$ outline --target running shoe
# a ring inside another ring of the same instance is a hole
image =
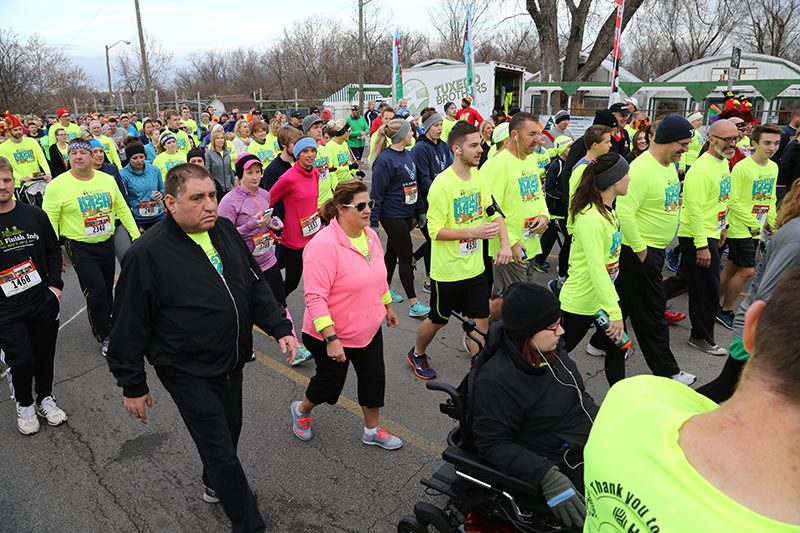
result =
[[[365,432],[362,436],[362,443],[369,445],[376,445],[388,450],[393,450],[398,449],[403,446],[403,441],[397,437],[390,434],[383,428],[377,427],[377,431],[374,435],[368,436]]]
[[[297,355],[291,363],[291,366],[295,366],[300,364],[308,360],[313,357],[310,351],[302,344],[298,343]]]
[[[716,320],[726,328],[732,331],[733,327],[733,322],[735,314],[733,311],[725,311],[719,308],[716,316]]]
[[[467,332],[465,330],[463,340],[463,345],[465,352],[470,353],[470,339]]]
[[[558,280],[553,280],[548,283],[548,285],[550,289],[556,297],[558,297],[561,289],[558,285]]]
[[[391,299],[393,303],[397,303],[401,302],[405,299],[404,298],[398,294],[390,287],[389,291],[390,293]]]
[[[107,355],[110,340],[107,336],[100,344],[101,344],[101,352],[104,357],[108,356]]]
[[[291,411],[293,422],[293,433],[300,439],[306,441],[310,440],[312,437],[312,432],[310,428],[311,420],[310,414],[308,415],[303,415],[299,410],[300,401],[296,401],[291,404]]]
[[[413,346],[407,355],[407,359],[413,368],[416,375],[423,379],[432,379],[436,377],[436,373],[429,365],[427,356],[423,354],[424,355],[419,356],[414,353],[414,349]]]
[[[205,502],[212,504],[219,503],[219,499],[215,491],[211,487],[206,486],[205,491],[202,497]]]
[[[728,350],[718,345],[711,343],[705,339],[697,339],[690,337],[688,341],[689,345],[702,351],[708,354],[718,356],[728,356]]]
[[[427,315],[431,311],[430,307],[424,305],[424,304],[419,300],[409,307],[409,315],[413,317],[423,317]]]
[[[42,403],[36,405],[36,413],[38,416],[46,419],[49,425],[56,426],[61,424],[66,421],[68,417],[64,411],[58,407],[53,396],[47,396],[40,402]]]
[[[680,254],[677,247],[672,249],[667,249],[666,254],[668,267],[672,272],[677,272],[680,266]]]
[[[535,260],[533,262],[533,266],[536,271],[542,273],[547,273],[549,269],[550,265],[547,261],[541,263]]]
[[[685,319],[686,315],[682,313],[672,310],[672,305],[668,305],[666,309],[664,315],[665,313],[665,318],[668,323],[671,324],[679,322]]]
[[[682,371],[678,371],[680,372],[670,377],[674,380],[687,386],[692,385],[696,380],[696,376],[692,374]]]
[[[597,357],[603,357],[606,355],[606,351],[602,348],[598,348],[589,343],[587,346],[586,352],[590,355]]]
[[[25,435],[30,435],[39,431],[40,425],[36,413],[35,407],[34,403],[29,406],[23,407],[17,403],[16,405],[18,417],[18,428],[21,433]]]
[[[423,292],[430,294],[431,292],[431,283],[427,281],[426,280],[423,284],[423,289],[422,287]]]

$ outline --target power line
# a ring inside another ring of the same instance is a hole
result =
[[[92,18],[92,19],[88,21],[80,31],[68,42],[61,47],[61,51],[68,46],[90,25],[110,2],[112,0],[108,0]]]

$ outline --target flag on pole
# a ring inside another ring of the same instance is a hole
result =
[[[403,96],[402,77],[402,64],[399,37],[399,28],[397,28],[394,41],[393,52],[394,82],[395,106]]]
[[[621,30],[624,6],[624,0],[616,0],[617,8],[616,26],[614,38],[613,55],[613,68],[611,88],[611,92],[609,100],[609,107],[615,103],[620,102],[621,98],[619,94],[619,74],[620,52]]]
[[[474,75],[474,58],[472,36],[471,5],[467,5],[467,15],[464,39],[464,51],[466,70],[466,84],[467,96],[469,96],[474,103],[475,98]]]

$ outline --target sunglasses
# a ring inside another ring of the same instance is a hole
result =
[[[355,208],[359,212],[363,212],[368,206],[371,210],[375,204],[375,200],[371,200],[368,202],[361,202],[356,205],[348,204],[340,204],[344,207]]]

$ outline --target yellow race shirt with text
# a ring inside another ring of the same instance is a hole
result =
[[[732,181],[731,194],[729,205],[729,219],[728,238],[752,238],[759,239],[759,235],[753,236],[749,230],[762,229],[767,221],[774,228],[777,214],[775,187],[778,174],[778,164],[768,159],[766,165],[762,167],[755,162],[751,156],[740,161],[734,166],[731,177]]]

